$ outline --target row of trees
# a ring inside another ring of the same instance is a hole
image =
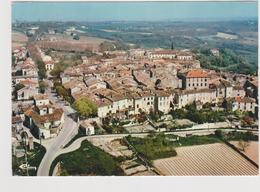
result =
[[[195,104],[191,104],[182,109],[177,109],[170,112],[170,113],[174,119],[188,119],[192,121],[200,124],[203,123],[208,123],[219,122],[224,121],[228,112],[224,111],[214,111],[208,108],[206,108],[199,110],[196,109],[196,105]]]

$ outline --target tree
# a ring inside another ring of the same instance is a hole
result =
[[[16,59],[14,55],[12,55],[12,66],[15,66],[16,62],[15,64]]]
[[[46,72],[45,63],[44,65],[43,61],[39,60],[36,61],[38,68],[38,75],[41,80],[45,78],[46,78]]]
[[[19,84],[16,84],[14,89],[13,94],[16,98],[17,96],[17,91],[23,88],[24,87],[26,87],[22,84],[18,83]]]
[[[244,151],[245,151],[245,150],[249,145],[249,143],[243,140],[239,140],[239,141],[238,145],[241,150]]]
[[[47,86],[47,84],[43,81],[39,81],[39,89],[40,93],[44,93]]]
[[[252,118],[249,116],[244,116],[243,118],[243,122],[245,125],[249,125],[249,126],[253,124],[253,118]]]
[[[57,94],[63,97],[64,97],[68,96],[68,92],[61,86],[59,85],[55,87]]]
[[[19,83],[15,85],[15,90],[17,91],[23,88],[24,87],[26,87],[22,84]]]
[[[73,103],[72,107],[79,112],[80,116],[85,117],[92,117],[96,115],[97,113],[97,107],[95,103],[88,99],[84,97],[81,98],[77,100]]]
[[[215,131],[215,135],[219,138],[222,139],[223,137],[223,131],[218,129],[218,130]]]

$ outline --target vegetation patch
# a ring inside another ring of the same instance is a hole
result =
[[[75,110],[79,112],[80,116],[85,118],[86,117],[93,117],[97,115],[97,108],[96,104],[92,101],[85,97],[83,97],[79,99],[74,102],[72,106]]]
[[[34,149],[29,151],[27,151],[27,157],[28,163],[30,167],[36,167],[38,170],[38,168],[43,157],[46,152],[46,150],[44,147],[37,143],[34,143]],[[22,171],[19,167],[21,164],[25,164],[25,157],[23,157],[17,158],[17,157],[13,155],[12,158],[12,167],[13,175],[27,176],[25,175],[27,175],[26,171]],[[36,176],[37,174],[37,170],[28,170],[29,176]]]
[[[131,136],[126,137],[126,138],[131,145],[135,148],[137,152],[149,161],[153,160],[158,159],[176,156],[177,154],[175,150],[176,147],[198,145],[216,143],[221,142],[221,141],[217,136],[213,135],[201,136],[179,137],[175,135],[153,134],[151,134],[144,138],[131,137]]]
[[[217,136],[221,139],[225,141],[258,141],[258,135],[256,135],[249,131],[245,132],[241,132],[235,131],[226,133],[220,130],[218,130],[215,132],[216,136]]]
[[[249,63],[248,62],[245,58],[237,54],[233,51],[230,49],[225,48],[220,50],[220,55],[218,56],[213,56],[210,51],[210,49],[199,49],[196,51],[198,54],[198,60],[200,60],[201,66],[206,68],[215,69],[222,69],[228,71],[243,73],[248,74],[255,74],[255,67]]]
[[[58,162],[61,162],[62,175],[66,176],[67,175],[100,175],[104,176],[115,175],[124,175],[123,171],[122,170],[119,165],[119,162],[114,158],[110,155],[106,153],[102,150],[94,146],[90,143],[87,141],[83,141],[80,148],[78,150],[58,156],[53,162],[51,166],[50,173],[51,176],[55,166]]]
[[[172,115],[173,119],[188,119],[192,121],[200,124],[204,123],[208,123],[221,122],[225,121],[228,115],[235,114],[235,112],[224,110],[226,111],[214,111],[210,108],[204,108],[200,110],[197,110],[195,104],[190,104],[192,105],[187,105],[185,108],[179,109],[174,110],[169,113]]]

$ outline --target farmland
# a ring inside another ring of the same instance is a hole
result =
[[[99,49],[100,44],[107,40],[105,39],[93,37],[84,36],[80,36],[80,39],[78,40],[74,40],[71,36],[67,35],[59,34],[55,34],[57,35],[45,35],[42,40],[38,41],[37,43],[41,48],[46,49],[52,49],[62,51],[72,51],[83,52],[87,50],[89,50],[90,51]]]
[[[182,147],[176,148],[177,153],[176,157],[167,158],[163,159],[156,160],[152,163],[158,171],[163,175],[186,176],[184,175],[195,176],[206,176],[210,175],[214,176],[227,176],[250,175],[258,175],[258,168],[256,167],[231,148],[224,144],[220,143],[212,144],[194,146]]]
[[[243,153],[257,164],[259,164],[259,159],[258,152],[259,147],[258,142],[254,141],[250,141],[249,143],[248,141],[248,147],[247,145],[244,151],[240,151]],[[240,141],[230,141],[231,144],[235,146],[239,149],[240,149],[239,142]]]
[[[24,34],[20,32],[14,31],[12,33],[12,49],[14,49],[18,47],[25,46],[26,42],[28,41],[28,37]]]

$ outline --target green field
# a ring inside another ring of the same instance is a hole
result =
[[[34,149],[27,152],[28,164],[31,166],[38,168],[43,157],[46,152],[46,150],[44,147],[37,143],[34,143]],[[27,174],[26,172],[22,172],[19,168],[20,165],[25,163],[25,158],[23,157],[18,158],[14,156],[12,156],[12,166],[13,174],[15,175],[19,175],[26,176]],[[29,176],[36,176],[37,172],[38,171],[30,170],[29,172]]]
[[[157,159],[170,157],[178,155],[176,154],[175,148],[182,146],[186,146],[197,145],[207,144],[221,142],[221,141],[217,136],[213,135],[201,136],[179,137],[179,139],[177,142],[177,136],[173,135],[167,135],[159,134],[157,135],[153,134],[143,138],[131,137],[129,136],[126,138],[131,145],[135,148],[138,153],[144,157],[149,161]]]
[[[50,171],[50,175],[52,175],[53,170],[55,166],[58,162],[61,162],[62,173],[61,174],[62,176],[73,175],[100,175],[104,176],[119,175],[125,175],[119,166],[119,161],[114,158],[100,149],[94,146],[90,143],[87,141],[83,141],[80,148],[78,150],[58,156],[53,162]]]

